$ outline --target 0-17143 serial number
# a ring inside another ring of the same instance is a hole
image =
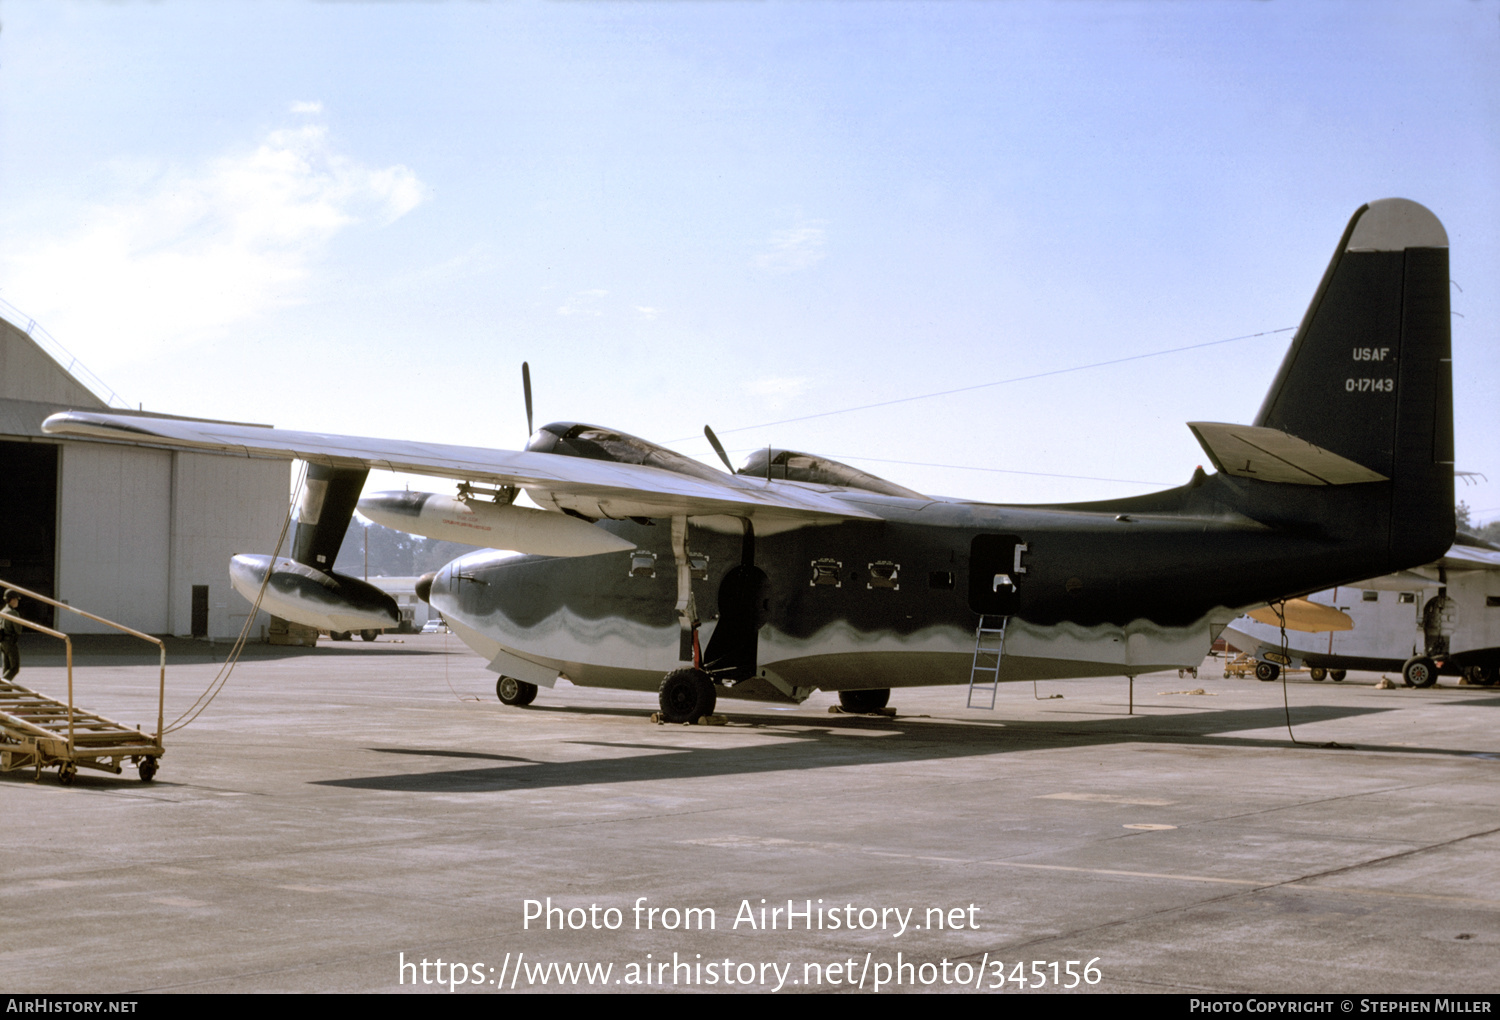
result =
[[[1346,392],[1394,392],[1395,388],[1394,378],[1347,378],[1345,384]]]

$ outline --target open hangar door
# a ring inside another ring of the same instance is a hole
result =
[[[58,445],[46,443],[0,442],[0,578],[50,597],[55,597],[58,471]],[[33,600],[23,600],[21,610],[25,618],[49,626],[54,625],[54,609]]]

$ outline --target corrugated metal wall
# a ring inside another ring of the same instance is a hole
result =
[[[176,452],[173,485],[171,603],[170,629],[173,634],[188,635],[191,628],[191,586],[209,586],[209,633],[214,636],[237,636],[252,605],[229,587],[229,557],[238,553],[271,553],[289,504],[288,462]],[[258,638],[260,625],[269,623],[269,616],[263,612],[251,635]]]
[[[251,606],[229,586],[228,561],[236,552],[271,552],[287,505],[287,462],[174,452],[115,445],[69,442],[62,444],[59,498],[58,596],[73,605],[149,633],[191,634],[191,589],[198,584],[209,588],[209,634],[217,639],[237,636]],[[74,633],[99,633],[109,628],[75,616],[65,628]],[[270,618],[263,613],[251,636]]]
[[[58,598],[74,605],[148,633],[168,632],[168,592],[172,454],[165,451],[99,444],[65,443],[62,448],[59,494]],[[62,624],[71,633],[107,632],[103,626],[75,616]]]

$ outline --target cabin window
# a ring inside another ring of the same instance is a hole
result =
[[[840,572],[842,568],[842,562],[829,558],[821,558],[811,562],[812,574],[810,585],[815,587],[822,586],[841,587]]]
[[[1379,592],[1377,591],[1367,590],[1362,592],[1362,600],[1366,602],[1374,602],[1379,600]]]
[[[889,561],[875,561],[868,565],[870,577],[866,587],[872,589],[879,588],[899,590],[898,582],[900,565]]]
[[[1500,607],[1500,596],[1491,595],[1486,597],[1486,607]]]
[[[1399,604],[1415,604],[1415,593],[1409,592],[1399,593],[1398,600]]]
[[[655,570],[656,554],[643,550],[636,550],[631,556],[629,576],[643,578],[655,578]]]
[[[954,573],[947,571],[934,571],[929,573],[929,587],[933,589],[947,590],[951,590],[955,587]]]
[[[695,579],[706,580],[709,575],[709,557],[704,554],[689,552],[688,557],[691,575]]]

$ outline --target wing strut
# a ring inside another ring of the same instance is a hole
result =
[[[672,516],[671,521],[671,538],[677,578],[677,598],[676,609],[682,629],[679,656],[679,662],[690,662],[694,669],[702,669],[702,659],[698,631],[700,620],[695,598],[692,589],[692,570],[688,552],[688,522],[686,516]]]

